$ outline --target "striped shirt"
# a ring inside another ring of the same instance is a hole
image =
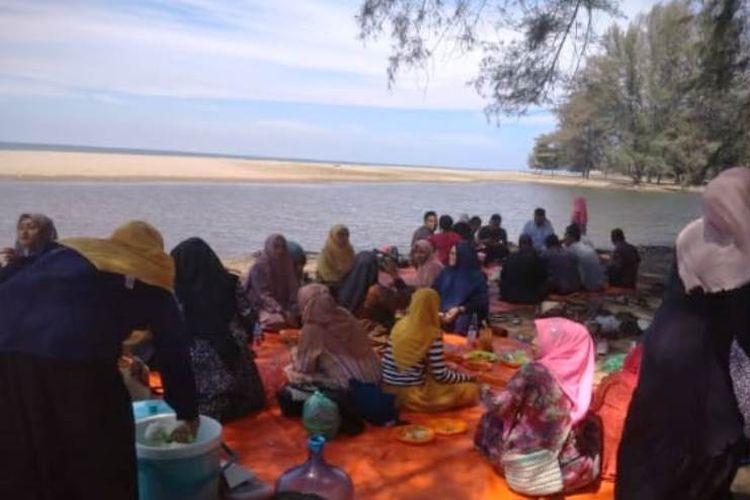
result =
[[[445,364],[443,343],[441,339],[436,339],[431,345],[426,355],[425,359],[403,371],[399,369],[394,360],[391,341],[388,342],[381,364],[383,383],[395,386],[413,386],[425,384],[428,367],[431,376],[438,382],[444,384],[457,384],[471,381],[471,376],[450,370]]]

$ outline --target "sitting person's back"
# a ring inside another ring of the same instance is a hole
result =
[[[462,240],[461,236],[453,231],[453,219],[448,215],[444,215],[440,217],[439,222],[440,232],[433,235],[427,239],[435,248],[439,261],[444,265],[448,265],[448,261],[450,252],[453,247]]]
[[[325,286],[321,284],[311,284],[300,288],[298,301],[303,312],[303,327],[300,333],[300,340],[292,366],[291,378],[296,381],[310,381],[319,383],[328,387],[345,389],[349,387],[349,379],[355,379],[361,382],[378,383],[380,376],[379,360],[371,347],[366,333],[361,327],[356,319],[349,311],[338,305]]]
[[[542,257],[545,264],[547,275],[547,289],[548,293],[552,293],[565,295],[577,292],[581,289],[581,281],[578,266],[578,261],[576,256],[562,247],[560,242],[556,235],[550,235],[545,242],[546,250]]]
[[[500,289],[502,300],[513,303],[524,304],[535,304],[541,302],[545,296],[546,280],[546,272],[542,261],[534,250],[532,238],[524,233],[519,240],[519,251],[508,256],[501,272]]]
[[[565,240],[567,244],[568,251],[575,255],[578,261],[578,266],[582,284],[584,289],[588,291],[599,291],[603,289],[605,285],[604,272],[598,255],[594,249],[581,241],[581,237],[580,228],[574,224],[567,227]]]
[[[611,239],[614,246],[611,262],[608,267],[609,282],[610,286],[626,288],[636,288],[638,269],[641,260],[637,248],[626,241],[624,233],[621,229],[614,229],[611,234]]]
[[[563,318],[550,318],[535,321],[537,334],[535,342],[539,349],[539,358],[523,366],[511,379],[503,390],[483,389],[481,398],[487,410],[481,419],[475,435],[475,445],[497,469],[501,470],[509,486],[516,492],[537,497],[570,492],[592,483],[598,478],[600,470],[601,429],[597,419],[588,414],[593,386],[595,352],[592,339],[584,326]],[[544,461],[544,474],[527,474],[532,464],[540,465]]]

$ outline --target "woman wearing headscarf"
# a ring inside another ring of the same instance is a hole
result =
[[[4,281],[21,269],[31,263],[41,255],[54,248],[58,237],[53,221],[48,217],[42,214],[30,213],[32,214],[22,214],[19,218],[17,224],[17,238],[14,248],[7,248],[0,251],[0,282]]]
[[[747,353],[750,348],[750,169],[734,168],[722,173],[707,186],[702,196],[702,217],[689,224],[678,236],[676,244],[677,265],[661,306],[643,340],[644,352],[638,383],[627,416],[618,458],[616,497],[622,499],[698,499],[731,498],[730,487],[746,447],[742,420],[732,386],[729,369],[730,351],[733,340]]]
[[[98,498],[136,500],[137,494],[134,424],[130,400],[117,366],[123,340],[134,330],[149,329],[159,358],[166,400],[182,423],[171,436],[184,442],[196,431],[199,423],[195,386],[182,317],[172,293],[174,282],[174,265],[157,230],[145,222],[130,222],[117,229],[109,239],[78,238],[60,241],[60,246],[47,252],[0,287],[0,408],[0,454],[6,458],[0,478],[0,498]]]
[[[538,359],[521,367],[502,391],[483,390],[481,399],[487,410],[480,421],[475,438],[475,445],[505,477],[512,489],[521,494],[541,496],[572,492],[595,481],[599,475],[601,430],[595,417],[587,418],[593,387],[595,352],[591,337],[584,326],[564,318],[549,318],[535,321]]]
[[[247,297],[251,305],[257,309],[261,326],[264,331],[276,331],[289,327],[297,327],[299,314],[297,304],[297,294],[299,287],[299,283],[293,262],[288,253],[286,240],[281,234],[273,234],[267,238],[263,251],[250,270],[246,286]]]
[[[338,289],[336,298],[338,303],[357,317],[376,348],[384,347],[386,340],[396,320],[395,316],[397,311],[405,309],[408,305],[410,296],[410,289],[400,277],[395,262],[389,260],[384,264],[385,270],[392,278],[392,284],[384,285],[379,282],[380,266],[374,252],[360,252],[355,259],[353,267]]]
[[[393,329],[381,363],[383,380],[383,390],[396,396],[397,403],[402,410],[430,412],[438,412],[475,404],[478,396],[478,389],[473,377],[450,370],[445,364],[441,325],[439,314],[440,298],[434,290],[427,288],[416,290],[412,298],[407,315],[398,322]]]
[[[443,315],[444,326],[450,331],[461,333],[465,333],[469,330],[472,320],[476,319],[478,324],[487,319],[489,308],[489,302],[486,278],[482,272],[479,260],[470,242],[461,242],[452,248],[449,257],[449,265],[444,268],[433,284],[433,288],[438,292],[441,299],[440,311]]]
[[[415,288],[431,288],[437,278],[440,274],[444,267],[440,262],[432,245],[427,240],[418,240],[413,244],[411,256],[412,263],[417,271],[414,284]]]
[[[265,404],[265,395],[259,373],[249,350],[247,337],[236,321],[238,316],[237,289],[238,278],[227,271],[212,249],[200,238],[191,238],[182,242],[171,252],[176,268],[175,293],[185,318],[186,330],[191,340],[190,353],[198,394],[199,412],[223,422],[263,408]]]
[[[573,203],[573,207],[571,215],[571,224],[575,224],[579,226],[582,235],[586,236],[587,232],[588,217],[587,204],[585,197],[576,197]]]
[[[348,389],[351,378],[365,383],[378,383],[380,378],[378,357],[372,349],[366,333],[361,327],[356,319],[349,311],[338,305],[325,286],[321,284],[311,284],[300,288],[298,300],[302,311],[303,326],[293,364],[292,379],[314,382],[329,388]]]
[[[317,264],[317,274],[319,279],[325,283],[339,283],[350,271],[354,262],[355,254],[352,246],[350,243],[350,234],[348,228],[342,225],[336,225],[331,228],[325,244],[318,257]]]
[[[630,403],[636,386],[643,352],[643,345],[638,343],[627,355],[624,361],[622,370],[611,374],[606,377],[598,384],[590,409],[602,419],[603,433],[602,478],[613,481],[616,479],[617,457],[625,420]]]

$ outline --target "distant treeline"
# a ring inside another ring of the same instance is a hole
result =
[[[725,167],[750,164],[750,4],[744,0],[676,0],[664,5],[657,5],[647,15],[639,17],[624,30],[615,25],[601,39],[601,50],[589,57],[570,83],[566,97],[555,111],[558,118],[558,127],[554,132],[538,137],[528,165],[536,169],[571,169],[587,177],[592,169],[629,175],[635,183],[668,181],[688,185],[700,184]]]

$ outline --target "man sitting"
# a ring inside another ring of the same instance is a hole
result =
[[[485,255],[484,265],[494,262],[501,262],[508,256],[507,237],[506,230],[501,227],[502,219],[499,214],[493,214],[490,219],[489,225],[483,227],[479,230],[478,237],[479,244],[483,247]]]
[[[581,234],[579,226],[575,224],[572,224],[566,229],[565,240],[568,250],[577,257],[580,277],[584,289],[588,291],[599,291],[603,289],[605,284],[604,273],[599,257],[595,250],[591,247],[581,242]]]
[[[432,211],[429,211],[424,214],[423,219],[423,225],[416,230],[413,235],[412,240],[412,248],[416,241],[424,239],[425,240],[430,238],[434,233],[437,227],[438,221],[436,212]]]
[[[609,282],[610,286],[626,288],[636,288],[638,269],[641,260],[637,248],[626,241],[624,232],[618,228],[611,231],[611,240],[614,246],[611,262],[608,267]]]
[[[546,217],[546,211],[542,208],[536,208],[534,214],[534,218],[526,223],[523,229],[522,233],[531,237],[534,248],[538,251],[542,251],[544,248],[544,242],[547,236],[555,233],[552,225]]]
[[[542,257],[545,264],[547,276],[547,292],[556,294],[565,295],[577,292],[581,289],[581,279],[576,255],[564,248],[562,246],[557,236],[553,234],[547,237],[545,241],[546,250]]]
[[[546,293],[546,273],[544,265],[534,248],[531,238],[524,234],[519,238],[519,251],[508,256],[501,272],[500,289],[502,300],[512,303],[521,304],[536,304],[542,301]]]

